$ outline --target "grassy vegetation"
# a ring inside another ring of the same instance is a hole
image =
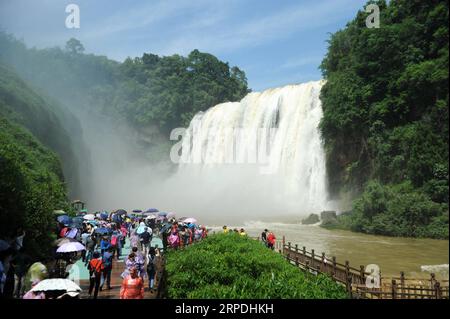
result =
[[[233,233],[213,235],[202,241],[183,250],[169,252],[166,266],[167,276],[168,298],[221,298],[239,299],[244,298],[257,298],[262,299],[271,298],[312,299],[343,298],[347,297],[345,289],[324,275],[315,276],[301,271],[288,263],[278,254],[268,249],[257,241]]]

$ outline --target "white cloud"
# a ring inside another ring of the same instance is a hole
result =
[[[214,25],[210,29],[206,34],[202,28],[195,28],[191,30],[178,30],[178,34],[160,49],[163,52],[169,53],[178,52],[189,52],[193,47],[214,52],[224,52],[231,51],[242,48],[251,47],[281,39],[287,38],[294,33],[301,32],[327,25],[334,22],[340,18],[340,14],[346,11],[346,7],[352,2],[354,6],[354,0],[342,0],[338,1],[320,1],[313,5],[297,5],[283,8],[265,17],[251,20],[231,21]]]

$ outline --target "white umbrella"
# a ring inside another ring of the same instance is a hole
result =
[[[93,220],[95,219],[95,215],[91,214],[88,214],[82,217],[86,220]]]
[[[34,287],[30,290],[33,292],[47,291],[56,290],[60,290],[70,292],[81,291],[81,288],[76,284],[72,281],[68,279],[59,278],[56,278],[52,279],[46,279],[40,282]]]
[[[144,219],[150,220],[151,219],[155,219],[158,217],[154,215],[149,215],[149,216]]]
[[[197,220],[194,218],[186,218],[188,219],[184,219],[183,222],[187,224],[191,223],[193,224],[197,224]]]
[[[57,249],[57,253],[64,253],[81,251],[86,249],[85,246],[78,242],[69,242],[62,245]]]

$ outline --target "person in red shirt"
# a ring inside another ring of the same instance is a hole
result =
[[[120,292],[120,299],[144,299],[144,283],[142,278],[138,275],[138,271],[135,267],[130,270],[130,275],[123,280]]]
[[[267,237],[267,242],[268,248],[269,248],[273,250],[274,250],[276,237],[275,236],[273,233],[274,232],[269,232],[268,236]]]
[[[94,295],[94,299],[96,299],[97,298],[100,285],[101,281],[102,273],[104,270],[104,265],[101,257],[99,252],[95,252],[93,256],[93,259],[89,262],[90,280],[89,295],[91,296],[93,290],[95,285]]]

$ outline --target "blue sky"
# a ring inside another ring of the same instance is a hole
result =
[[[211,53],[233,65],[237,65],[246,72],[250,87],[257,92],[267,88],[321,79],[321,74],[318,67],[326,51],[329,34],[343,28],[365,4],[367,0],[291,0],[287,1],[267,0],[146,0],[0,0],[0,28],[24,40],[27,45],[39,47],[62,46],[71,37],[76,37],[85,45],[86,52],[105,55],[113,59],[122,61],[128,56],[135,57],[149,52],[161,55],[181,54],[186,55],[194,49]],[[65,24],[66,17],[65,6],[72,2],[80,7],[81,29],[66,29]]]

